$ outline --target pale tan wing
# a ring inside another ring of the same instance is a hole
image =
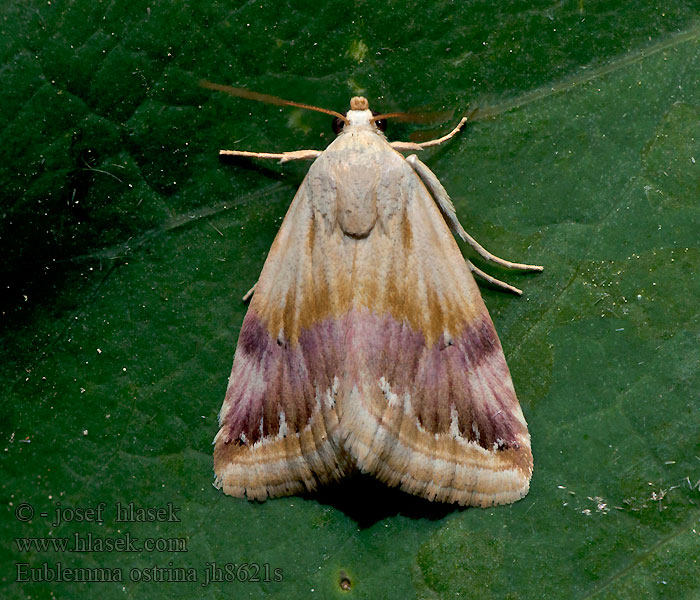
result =
[[[313,490],[320,484],[340,478],[349,469],[348,458],[337,442],[338,414],[335,406],[338,383],[336,375],[341,369],[344,331],[340,322],[327,318],[328,308],[333,302],[326,290],[331,286],[332,274],[316,244],[324,245],[324,225],[314,214],[311,197],[314,179],[307,177],[294,198],[267,258],[241,329],[225,399],[219,415],[220,429],[215,439],[214,465],[217,485],[228,494],[257,500]],[[308,330],[318,320],[323,321],[323,326]]]
[[[366,238],[351,241],[353,306],[347,317],[346,378],[342,381],[338,398],[341,438],[360,467],[385,482],[429,499],[482,506],[512,502],[526,495],[532,470],[531,441],[497,334],[473,278],[440,211],[420,179],[400,156],[390,151],[376,160],[384,166],[377,187],[378,222]]]

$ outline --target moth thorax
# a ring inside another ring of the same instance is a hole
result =
[[[368,101],[366,98],[359,96],[355,96],[350,101],[350,110],[366,110],[370,107]]]

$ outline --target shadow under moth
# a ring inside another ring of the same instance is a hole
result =
[[[509,262],[490,254],[463,230],[448,194],[431,170],[413,154],[405,158],[400,152],[418,151],[448,141],[462,128],[466,118],[448,135],[425,143],[388,142],[384,135],[388,115],[374,115],[364,97],[352,97],[349,111],[343,114],[203,81],[203,86],[249,98],[316,110],[334,115],[335,140],[323,151],[306,150],[276,154],[221,150],[222,155],[281,160],[314,160],[290,206],[255,285],[246,298],[252,297],[240,334],[214,444],[215,484],[227,494],[257,500],[308,492],[359,469],[388,484],[429,500],[483,507],[513,502],[527,495],[533,464],[529,434],[495,328],[478,290],[472,272],[506,291],[521,292],[481,271],[462,256],[453,234],[470,244],[483,258],[508,268],[540,272],[543,267]]]

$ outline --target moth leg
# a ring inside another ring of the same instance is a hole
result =
[[[512,262],[498,257],[489,252],[478,243],[475,239],[465,232],[465,236],[461,238],[465,241],[484,259],[509,269],[519,270],[529,272],[543,272],[543,266],[539,265],[532,265]]]
[[[459,132],[467,121],[467,117],[463,117],[455,128],[449,133],[439,138],[422,143],[404,142],[399,141],[390,143],[391,147],[398,151],[422,150],[426,148],[439,145],[447,141]]]
[[[253,294],[256,286],[257,286],[257,281],[248,291],[242,298],[242,302],[246,303],[247,302],[249,301]]]
[[[489,275],[474,265],[471,261],[467,260],[467,265],[471,272],[491,284],[505,291],[513,293],[517,295],[522,295],[522,290],[493,277]]]
[[[317,150],[303,150],[280,153],[270,153],[227,150],[219,150],[219,156],[228,156],[254,158],[278,160],[283,163],[295,160],[309,160],[317,158],[322,152]]]
[[[484,259],[507,268],[533,272],[543,272],[543,266],[511,262],[493,255],[484,248],[471,236],[466,232],[457,218],[455,208],[447,192],[433,172],[414,155],[407,156],[406,160],[422,180],[435,200],[453,233],[466,242]]]

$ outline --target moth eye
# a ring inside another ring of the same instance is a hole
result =
[[[374,121],[374,123],[380,131],[385,132],[387,128],[387,120],[383,119],[382,119]],[[373,116],[377,116],[379,113],[372,111]]]
[[[345,123],[343,120],[338,117],[335,117],[332,123],[332,127],[333,131],[336,135],[340,133],[343,130]]]

